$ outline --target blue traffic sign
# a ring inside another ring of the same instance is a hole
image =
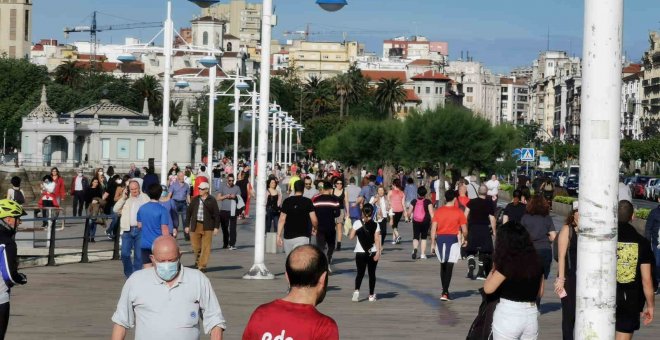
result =
[[[530,162],[535,160],[535,149],[533,148],[522,148],[521,151],[521,155],[520,160]]]
[[[511,157],[515,159],[516,160],[520,160],[521,156],[521,149],[517,148],[512,151]]]

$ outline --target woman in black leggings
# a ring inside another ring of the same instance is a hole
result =
[[[355,281],[355,290],[352,296],[352,301],[356,302],[359,301],[359,292],[362,280],[365,274],[365,270],[368,269],[369,277],[369,301],[372,302],[376,301],[375,289],[376,279],[375,271],[382,252],[382,243],[379,226],[371,217],[375,208],[370,204],[365,204],[362,209],[362,219],[355,222],[349,236],[352,241],[357,235],[358,241],[354,250],[356,257],[357,275]]]

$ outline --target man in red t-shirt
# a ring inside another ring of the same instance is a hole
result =
[[[467,220],[463,211],[459,208],[455,207],[456,192],[448,189],[445,193],[446,204],[436,210],[433,216],[431,231],[433,242],[437,242],[436,254],[441,263],[441,279],[442,289],[441,300],[446,301],[450,300],[448,289],[451,279],[454,265],[460,257],[460,248],[458,242],[458,234],[462,232],[464,241],[467,239]]]
[[[243,333],[242,340],[285,339],[332,340],[338,340],[339,336],[337,324],[333,319],[319,312],[315,307],[323,301],[327,290],[328,263],[326,257],[318,247],[311,245],[302,245],[291,251],[286,260],[286,277],[290,286],[290,293],[285,297],[260,306],[254,311]]]

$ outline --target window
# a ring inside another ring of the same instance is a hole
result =
[[[138,139],[137,142],[137,159],[141,160],[144,159],[145,159],[145,140],[141,139]]]
[[[104,159],[110,159],[110,139],[101,139],[101,158]]]
[[[425,93],[428,94],[432,93],[430,91],[430,87],[426,87],[425,89]]]
[[[124,159],[128,159],[130,156],[130,139],[117,139],[117,158]]]
[[[437,88],[439,89],[439,93],[442,94],[443,94],[443,88],[441,87]]]
[[[30,25],[29,21],[30,17],[29,10],[25,10],[24,23],[24,41],[28,41],[29,35],[29,31]]]
[[[230,51],[231,53],[233,46],[231,42],[228,42],[227,45],[226,49],[229,53]]]
[[[466,102],[471,103],[473,102],[473,97],[471,96],[467,96],[466,98]]]
[[[417,87],[417,94],[421,94],[421,87]]]
[[[208,32],[203,32],[202,43],[204,45],[208,45]]]
[[[10,35],[9,39],[13,41],[17,40],[16,39],[16,33],[17,17],[16,19],[17,14],[17,10],[15,9],[11,9],[10,12],[10,26],[9,31]]]
[[[435,87],[435,94],[439,94],[439,87]]]
[[[506,87],[502,87],[501,90],[502,93],[508,93],[508,88]]]
[[[524,110],[525,108],[525,104],[518,103],[516,107],[519,110]]]
[[[473,87],[467,87],[466,89],[467,93],[473,93]]]
[[[508,107],[508,103],[504,102],[503,104],[502,102],[502,108],[505,109]]]

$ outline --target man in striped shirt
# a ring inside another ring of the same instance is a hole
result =
[[[317,246],[323,250],[327,247],[327,255],[328,263],[331,263],[336,241],[336,220],[340,215],[340,204],[337,196],[332,194],[332,185],[329,181],[324,181],[321,193],[312,199],[316,216],[318,220],[318,229],[316,235]]]

